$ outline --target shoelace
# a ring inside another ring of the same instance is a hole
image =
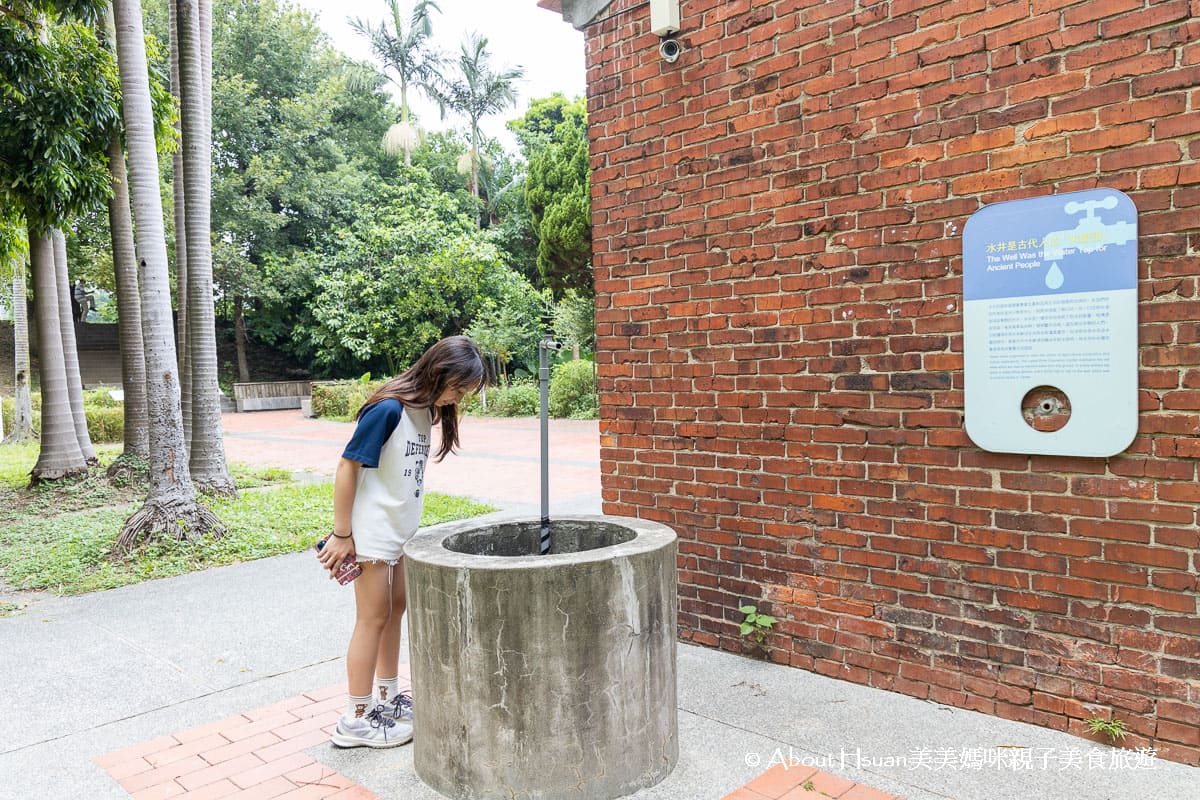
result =
[[[407,711],[411,714],[413,709],[413,701],[411,695],[405,692],[401,692],[390,702],[397,715]]]
[[[385,715],[385,707],[382,705],[377,705],[374,709],[366,715],[365,719],[375,728],[384,728],[385,739],[389,728],[396,726],[396,721]]]

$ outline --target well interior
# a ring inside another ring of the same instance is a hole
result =
[[[540,547],[541,523],[534,520],[491,525],[466,531],[446,537],[442,546],[451,551],[470,555],[510,557],[538,555]],[[595,521],[562,520],[550,522],[551,544],[550,555],[587,551],[630,542],[636,537],[636,532],[627,527],[615,524]]]

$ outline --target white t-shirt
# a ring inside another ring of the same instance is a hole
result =
[[[351,524],[358,561],[394,561],[401,559],[403,546],[419,527],[422,511],[424,470],[429,456],[432,416],[430,409],[405,409],[397,399],[385,399],[364,411],[342,457],[362,464],[351,514]]]

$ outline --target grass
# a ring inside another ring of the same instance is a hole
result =
[[[143,500],[146,487],[137,485],[117,485],[106,479],[104,470],[123,451],[120,445],[95,445],[101,466],[78,478],[28,487],[29,475],[37,459],[39,445],[35,442],[0,446],[0,524],[14,523],[30,515],[48,516],[91,508],[123,505]],[[239,488],[253,488],[291,482],[291,471],[273,467],[253,467],[241,464],[230,464],[230,470]]]
[[[28,488],[24,485],[37,454],[36,445],[0,446],[0,576],[10,589],[50,591],[62,595],[80,594],[308,548],[332,527],[332,483],[279,485],[290,478],[290,471],[274,468],[264,469],[230,465],[240,488],[264,487],[242,492],[237,500],[202,499],[229,529],[226,537],[194,543],[164,542],[147,545],[124,560],[113,560],[108,555],[125,519],[139,507],[145,488],[113,487],[104,476],[103,466],[74,481]],[[422,526],[483,514],[495,509],[463,498],[426,493]],[[102,465],[119,454],[119,446],[101,451]],[[0,615],[19,613],[19,609],[0,609]]]

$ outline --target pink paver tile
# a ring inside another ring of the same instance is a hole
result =
[[[181,786],[173,781],[168,781],[132,793],[130,797],[134,800],[166,800],[169,798],[178,797],[184,794],[186,790]]]
[[[180,797],[189,800],[222,800],[230,795],[239,791],[238,787],[228,780],[224,779],[187,792]]]
[[[159,767],[132,775],[120,780],[120,785],[128,792],[133,792],[159,784],[168,782],[186,774],[204,769],[210,765],[198,756],[191,756],[184,759]]]
[[[218,734],[213,734],[208,736],[181,743],[179,745],[144,756],[143,759],[155,766],[161,766],[181,760],[190,756],[197,755],[206,750],[210,750],[230,744],[228,740]]]
[[[210,765],[205,769],[179,776],[176,781],[189,790],[193,790],[252,769],[263,764],[261,760],[251,752],[242,756],[214,765]]]
[[[182,743],[186,743],[193,740],[205,738],[213,734],[224,734],[224,730],[248,723],[246,718],[240,715],[235,716],[216,721],[175,733],[174,737]]]
[[[860,784],[856,784],[839,798],[839,800],[900,800],[894,796],[873,788]]]
[[[343,711],[340,707],[336,710],[327,710],[322,713],[281,727],[273,730],[273,734],[284,740],[290,739],[314,730],[319,730],[331,724],[336,724]]]
[[[281,776],[276,776],[247,788],[229,796],[226,800],[270,800],[296,788],[294,784]]]
[[[356,785],[355,786],[342,790],[330,796],[331,800],[380,800],[377,795],[364,787]]]
[[[331,768],[317,762],[286,773],[284,777],[299,786],[312,785],[325,785],[340,789],[349,788],[357,784]]]
[[[174,736],[163,736],[155,739],[140,743],[109,753],[98,756],[93,759],[94,763],[106,769],[110,766],[120,762],[137,758],[178,745],[179,741]]]
[[[339,714],[345,709],[347,702],[345,695],[310,704],[309,706],[293,709],[291,713],[300,718],[304,719],[327,714]]]
[[[305,753],[300,752],[266,763],[258,767],[230,777],[239,786],[243,788],[249,788],[274,778],[280,777],[293,770],[315,762],[313,758]]]
[[[821,800],[826,797],[833,798],[839,798],[856,784],[852,781],[818,770],[806,778],[794,789],[781,796],[781,800]]]
[[[239,741],[292,723],[300,719],[290,711],[281,711],[271,715],[252,721],[243,717],[241,724],[223,730],[222,735],[231,741]]]
[[[328,741],[328,736],[323,730],[315,730],[265,748],[256,752],[256,755],[264,761],[272,761],[278,758],[295,753]]]
[[[778,764],[748,783],[744,787],[770,798],[778,798],[810,777],[817,771],[813,768],[798,766],[789,766],[785,764]]]
[[[309,705],[313,702],[303,695],[298,695],[275,704],[261,708],[246,712],[242,715],[253,721],[271,716],[282,711],[288,711]]]
[[[342,790],[334,786],[310,785],[297,788],[284,794],[279,796],[279,800],[315,800],[328,797]]]
[[[209,763],[215,765],[246,754],[255,752],[283,740],[270,731],[231,743],[225,740],[223,745],[219,745],[198,754]]]
[[[767,796],[751,790],[747,788],[743,787],[723,797],[722,800],[770,800]]]
[[[340,773],[315,761],[304,750],[326,742],[341,712],[345,694],[345,685],[335,685],[260,708],[96,757],[93,761],[108,771],[137,800],[164,800],[168,798],[262,800],[285,796],[297,800],[337,795],[342,800],[378,800],[376,795]],[[409,689],[407,669],[401,671],[401,689]]]
[[[855,785],[855,782],[823,771],[817,771],[814,775],[807,779],[812,782],[817,791],[832,797],[839,797]]]
[[[107,770],[112,777],[118,781],[129,776],[150,770],[154,767],[142,757],[120,762],[107,768]]]

